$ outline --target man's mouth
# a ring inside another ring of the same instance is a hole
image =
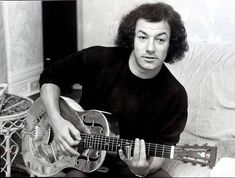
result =
[[[157,59],[157,57],[151,56],[142,56],[144,57],[146,61],[153,61]]]

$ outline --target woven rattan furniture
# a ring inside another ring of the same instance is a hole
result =
[[[2,174],[7,177],[11,177],[11,167],[14,160],[19,153],[20,155],[20,147],[16,139],[21,139],[21,133],[23,128],[24,122],[25,117],[26,119],[28,109],[29,109],[32,104],[33,101],[29,98],[19,96],[5,93],[7,94],[4,95],[6,95],[4,99],[2,109],[0,113],[0,151],[1,155],[0,159],[1,169],[1,176]]]

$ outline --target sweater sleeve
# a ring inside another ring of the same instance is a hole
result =
[[[54,84],[58,86],[63,90],[70,87],[73,84],[77,82],[82,83],[83,70],[84,68],[85,63],[83,59],[83,52],[81,51],[76,53],[75,53],[64,58],[65,59],[60,60],[53,64],[45,68],[40,77],[39,84],[40,82],[40,87],[45,83],[50,83]]]
[[[77,52],[68,56],[63,59],[59,60],[55,63],[45,68],[43,72],[41,73],[39,82],[40,84],[40,88],[43,84],[47,83],[51,83],[56,85],[60,88],[62,92],[65,92],[69,90],[73,84],[78,83],[82,85],[83,85],[84,81],[87,81],[87,76],[92,74],[93,69],[92,71],[93,66],[98,66],[97,62],[100,63],[100,51],[101,51],[99,47],[91,47]]]
[[[182,90],[178,90],[172,98],[171,102],[169,104],[166,108],[166,116],[165,118],[168,123],[166,124],[164,128],[161,129],[160,134],[160,140],[164,140],[164,142],[163,144],[175,145],[179,142],[180,136],[180,135],[184,129],[186,124],[188,113],[187,109],[188,107],[187,93],[186,92],[184,88],[180,89]]]

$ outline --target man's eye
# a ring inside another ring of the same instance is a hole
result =
[[[144,36],[138,36],[138,38],[142,40],[146,39],[146,37]]]
[[[161,43],[163,43],[167,40],[162,38],[161,38],[157,38],[156,40]]]

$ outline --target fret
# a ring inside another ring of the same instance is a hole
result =
[[[164,158],[164,151],[165,147],[166,146],[162,145],[163,150],[162,151],[162,156],[160,156]]]
[[[148,157],[149,156],[156,156],[157,154],[157,144],[149,143],[147,143],[149,147]],[[146,153],[147,153],[147,152],[146,151]]]
[[[101,149],[104,150],[105,150],[106,141],[106,137],[102,135],[102,139],[101,144],[102,145]]]
[[[162,157],[162,146],[157,144],[156,145],[156,152],[155,156],[160,157]]]
[[[84,137],[81,133],[81,141],[85,142],[83,144],[83,148],[86,148],[86,144],[85,146],[86,142],[86,138],[85,140],[86,136]]]
[[[92,145],[93,143],[92,148],[97,149],[96,146],[97,146],[96,142],[95,135],[93,135],[92,140]]]
[[[110,149],[111,137],[108,137],[108,151],[112,150]]]
[[[110,137],[109,140],[109,151],[112,151],[112,137]]]
[[[115,139],[116,138],[112,137],[112,150],[110,151],[114,151],[115,143]]]
[[[96,149],[95,148],[95,146],[94,137],[95,136],[91,135],[90,140],[90,148]]]
[[[170,158],[171,151],[171,147],[167,145],[165,145],[164,156],[164,158]]]
[[[90,137],[92,136],[88,135],[87,142],[87,148],[90,148]]]
[[[146,150],[147,156],[150,156],[150,143],[146,143]]]
[[[103,135],[100,135],[99,146],[100,144],[100,150],[104,150],[104,147],[105,143]]]
[[[120,139],[121,143],[120,149],[123,150],[123,139]]]
[[[101,140],[100,135],[97,135],[96,138],[97,150],[98,150],[102,149],[100,147],[101,143],[100,145],[100,138]]]
[[[84,148],[88,148],[88,141],[87,140],[88,134],[85,134],[84,143]]]
[[[88,146],[89,149],[90,147],[90,143],[91,135],[89,135],[87,140]]]
[[[85,138],[86,142],[86,145],[85,143],[86,147],[84,148],[88,148],[89,147],[88,138],[89,140],[89,135],[87,133]]]
[[[158,149],[157,150],[159,157],[162,157],[163,155],[163,146],[158,144],[157,143]]]
[[[113,151],[117,152],[118,148],[117,150],[118,146],[118,139],[117,138],[113,138],[115,139],[114,146],[115,144],[115,150]]]
[[[109,144],[107,139],[109,138],[107,137],[105,137],[105,146],[107,146],[103,148],[106,150],[108,150],[108,148]]]
[[[154,156],[158,155],[157,154],[157,144],[153,145],[155,146],[154,152]]]
[[[99,137],[99,150],[104,150],[103,145],[104,147],[103,137],[101,134]]]
[[[90,140],[89,141],[90,145],[89,143],[89,148],[95,148],[94,145],[94,140],[93,142],[94,138],[94,135],[90,135]]]
[[[107,151],[111,151],[111,139],[110,138],[112,137],[108,137],[108,139],[107,144],[108,142],[107,147]]]
[[[111,150],[112,152],[113,150],[114,142],[114,138],[112,136],[111,139],[112,137],[111,143],[112,141]]]
[[[100,144],[101,137],[100,139],[100,135],[95,136],[98,138],[96,138],[97,142],[97,150],[101,150],[100,146],[102,146],[101,142]]]

